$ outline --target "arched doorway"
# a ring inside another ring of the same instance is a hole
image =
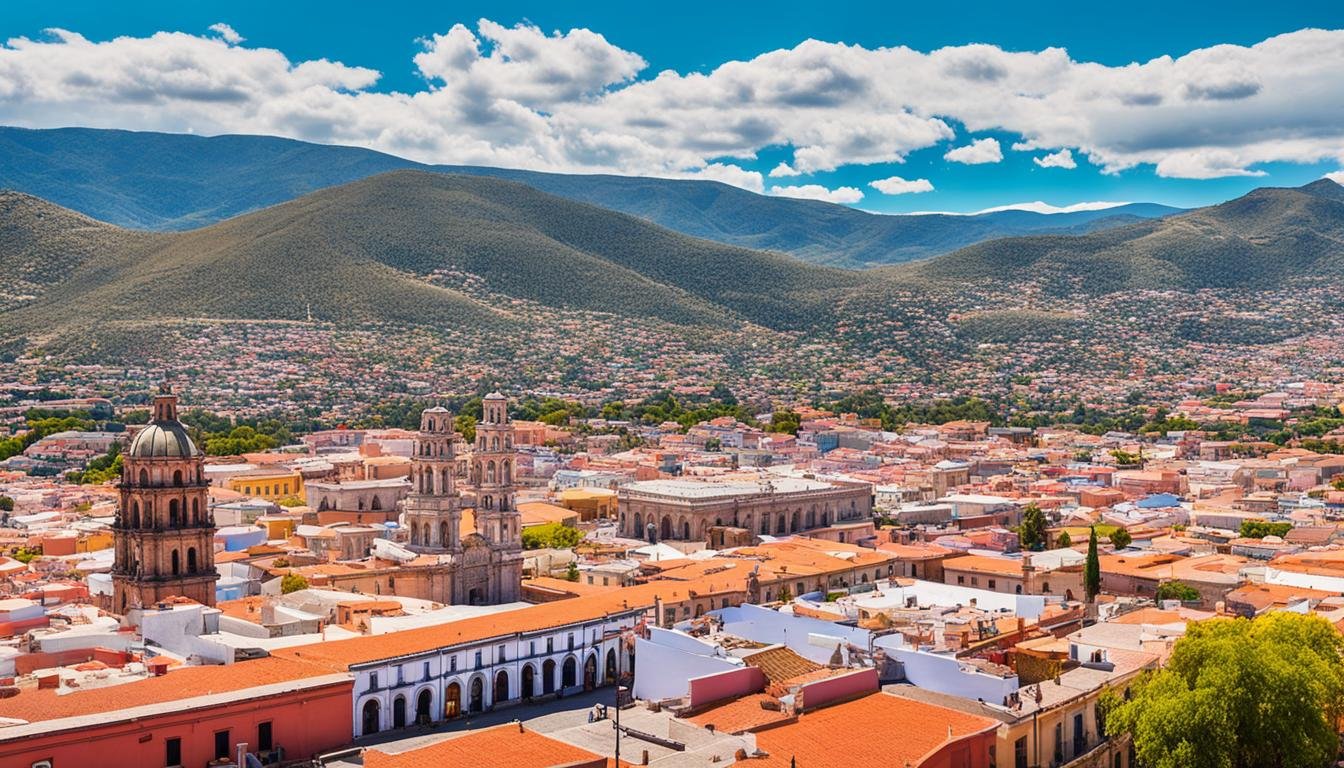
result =
[[[585,662],[584,669],[584,686],[585,690],[593,690],[597,685],[597,659],[595,654],[589,654]]]
[[[609,649],[606,656],[605,669],[605,682],[608,684],[614,684],[618,678],[617,659],[615,649]]]
[[[531,664],[526,664],[522,670],[522,686],[521,695],[523,699],[531,699],[535,694],[534,684],[535,682],[535,670]]]
[[[420,724],[428,724],[432,719],[432,695],[429,689],[424,689],[419,694],[417,698],[416,711],[416,722]]]
[[[801,524],[800,520],[801,516],[800,512],[795,510],[792,514],[790,532],[798,532],[801,528]]]
[[[543,684],[543,693],[548,694],[553,693],[555,689],[555,673],[556,665],[555,661],[551,659],[547,659],[543,664],[542,670]]]
[[[633,521],[633,532],[636,537],[640,536],[643,532],[643,520],[641,514],[637,512],[634,514]]]
[[[457,682],[453,682],[446,687],[445,694],[445,701],[444,710],[446,719],[450,719],[455,717],[461,713],[461,691],[460,686]]]
[[[496,676],[492,701],[492,706],[496,706],[509,699],[509,682],[507,670],[500,670]]]
[[[380,725],[380,707],[379,702],[375,699],[371,699],[364,704],[362,715],[362,726],[361,735],[366,735],[378,733]]]
[[[691,527],[688,521],[683,520],[681,525],[682,531],[682,539],[687,541],[691,540]]]
[[[660,529],[659,539],[664,541],[672,538],[672,522],[670,516],[664,516],[662,519]]]
[[[562,669],[562,689],[573,688],[577,683],[577,664],[574,656],[570,656],[565,659]]]
[[[473,713],[477,713],[483,711],[483,683],[482,678],[478,676],[471,681],[470,688],[469,711]]]
[[[402,728],[406,726],[406,701],[404,696],[398,695],[393,702],[393,728]]]

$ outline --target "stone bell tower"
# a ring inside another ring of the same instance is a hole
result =
[[[455,443],[456,439],[451,412],[440,406],[423,410],[420,430],[417,434],[411,468],[412,490],[405,503],[405,521],[410,530],[410,544],[414,550],[435,553],[455,553],[460,551],[461,501],[455,478],[456,462]]]
[[[138,608],[148,608],[167,598],[180,595],[213,607],[217,574],[214,561],[214,521],[208,505],[208,484],[203,475],[203,456],[177,418],[177,397],[165,383],[153,400],[152,421],[136,433],[123,456],[123,472],[120,482],[120,503],[114,526],[113,611],[124,614]]]
[[[476,493],[475,519],[477,531],[489,545],[495,556],[494,578],[491,585],[489,602],[496,603],[517,601],[520,590],[522,563],[521,517],[516,506],[514,479],[516,457],[513,426],[508,414],[507,399],[497,392],[484,397],[482,418],[476,428],[476,437],[471,458],[471,476]]]

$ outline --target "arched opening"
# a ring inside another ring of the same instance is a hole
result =
[[[608,684],[614,684],[618,676],[616,652],[614,648],[607,651],[605,663],[605,682]]]
[[[570,656],[565,659],[562,669],[562,688],[573,688],[577,683],[577,662],[573,656]]]
[[[768,514],[763,514],[760,520],[760,534],[765,535],[769,534],[769,519]]]
[[[392,728],[402,728],[406,726],[406,700],[404,696],[399,695],[394,698],[392,715],[393,719]]]
[[[791,518],[791,523],[790,532],[796,532],[801,530],[801,516],[799,511],[793,511]]]
[[[535,695],[534,691],[535,679],[535,671],[532,665],[528,664],[523,666],[521,682],[522,680],[521,697],[526,700],[530,699]]]
[[[192,499],[192,523],[195,525],[199,525],[201,521],[200,519],[199,504],[199,499]]]
[[[187,552],[187,567],[188,573],[194,574],[197,570],[198,566],[197,561],[197,553],[195,547],[190,547]]]
[[[641,536],[643,533],[643,520],[640,513],[636,512],[633,518],[633,529],[632,534],[637,537]]]
[[[672,538],[672,522],[670,516],[664,516],[662,519],[660,529],[660,540],[667,540]]]
[[[421,545],[429,545],[431,542],[431,528],[429,523],[424,523],[422,527],[422,536]]]
[[[424,689],[419,694],[417,698],[416,711],[416,717],[415,719],[418,724],[428,724],[432,718],[432,694],[430,690]]]
[[[683,519],[681,526],[682,529],[681,534],[682,539],[687,541],[691,540],[691,527],[689,522]]]
[[[181,470],[175,470],[173,476],[173,485],[179,487],[183,485],[183,476]]]
[[[470,687],[469,712],[476,713],[483,711],[483,685],[482,678],[478,676],[471,681]]]
[[[443,547],[448,547],[450,540],[449,532],[450,530],[447,522],[442,522],[440,525],[438,546]]]
[[[363,705],[362,716],[362,724],[361,735],[368,735],[378,733],[380,726],[380,707],[379,702],[375,699],[371,699]]]
[[[509,682],[507,670],[500,670],[496,675],[493,694],[492,705],[495,706],[509,699]]]
[[[133,501],[131,507],[131,511],[130,526],[134,528],[140,527],[140,509],[138,501]]]
[[[460,714],[461,708],[461,690],[460,685],[456,682],[452,682],[446,687],[445,692],[444,715],[447,720],[455,717]]]
[[[498,451],[500,448],[500,442],[498,436],[494,436],[491,441],[491,451]]]
[[[501,463],[501,479],[502,483],[508,485],[511,481],[511,471],[510,462],[505,461]]]
[[[829,525],[829,521],[830,517],[829,511],[823,511],[821,518],[821,526],[825,527]]]
[[[776,523],[776,534],[785,534],[785,516],[782,512],[777,516]]]
[[[171,574],[175,576],[180,575],[180,556],[178,550],[175,549],[171,551]]]
[[[814,505],[808,511],[805,519],[807,528],[811,528],[815,527],[816,521],[816,509]]]
[[[370,509],[376,511],[382,509],[380,498],[376,495],[374,495],[371,502]]]
[[[139,484],[142,486],[149,486],[149,475],[146,469],[142,468],[139,474]]]
[[[179,503],[179,499],[171,499],[169,502],[169,520],[170,526],[176,527],[180,525],[181,521],[180,518]]]
[[[486,484],[496,484],[496,466],[493,460],[486,463]]]
[[[584,669],[584,686],[585,690],[592,690],[598,685],[597,674],[597,659],[595,654],[589,654],[585,662]]]
[[[555,661],[551,659],[547,659],[543,664],[542,670],[543,684],[543,693],[548,694],[553,693],[555,689],[555,671],[556,665]]]

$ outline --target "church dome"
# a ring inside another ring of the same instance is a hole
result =
[[[187,458],[197,455],[198,451],[181,422],[174,421],[155,421],[136,433],[127,451],[130,456],[138,458]]]

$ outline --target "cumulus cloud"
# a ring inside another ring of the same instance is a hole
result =
[[[1001,161],[1003,156],[1000,144],[994,137],[974,140],[971,144],[949,150],[944,155],[945,160],[965,164],[980,164],[997,163]]]
[[[213,24],[208,27],[209,31],[217,33],[222,40],[231,45],[238,45],[246,40],[229,25],[221,22]]]
[[[814,200],[843,204],[852,204],[861,201],[864,196],[862,191],[854,187],[843,186],[835,189],[831,189],[820,184],[809,184],[790,186],[778,186],[770,187],[769,195]]]
[[[908,180],[898,176],[893,176],[870,182],[869,186],[887,195],[894,195],[929,192],[935,188],[928,179],[918,179]]]
[[[1033,158],[1033,162],[1037,165],[1044,168],[1057,168],[1072,169],[1076,168],[1076,163],[1070,149],[1065,148],[1056,152],[1040,157]]]
[[[1076,212],[1102,210],[1127,205],[1127,202],[1100,201],[1081,202],[1063,206],[1052,205],[1041,201],[1034,201],[997,206],[977,211],[973,215],[1010,210],[1019,210],[1047,214],[1071,213]]]
[[[1108,174],[1143,165],[1162,176],[1194,178],[1260,174],[1259,164],[1344,162],[1344,76],[1344,30],[1300,30],[1247,46],[1225,44],[1117,67],[1072,59],[1064,49],[1012,52],[988,45],[955,46],[925,52],[899,46],[872,48],[811,40],[701,72],[648,72],[644,58],[587,29],[547,32],[527,23],[509,27],[484,19],[439,33],[429,30],[412,62],[424,85],[406,92],[377,91],[379,72],[355,64],[320,59],[295,61],[275,49],[252,47],[222,22],[201,36],[167,32],[94,41],[70,31],[52,30],[40,39],[16,38],[0,43],[0,123],[33,127],[80,125],[217,134],[260,133],[363,146],[430,162],[489,164],[557,171],[591,171],[717,178],[759,189],[759,172],[741,170],[767,150],[788,153],[770,175],[773,179],[828,171],[845,166],[902,162],[910,153],[955,139],[952,122],[973,134],[996,131],[1014,135],[1014,149],[1046,153],[1059,168],[1077,152]],[[1003,156],[997,140],[981,139],[947,153],[950,162]]]
[[[1326,173],[1323,178],[1331,180],[1340,185],[1344,185],[1344,170]]]

